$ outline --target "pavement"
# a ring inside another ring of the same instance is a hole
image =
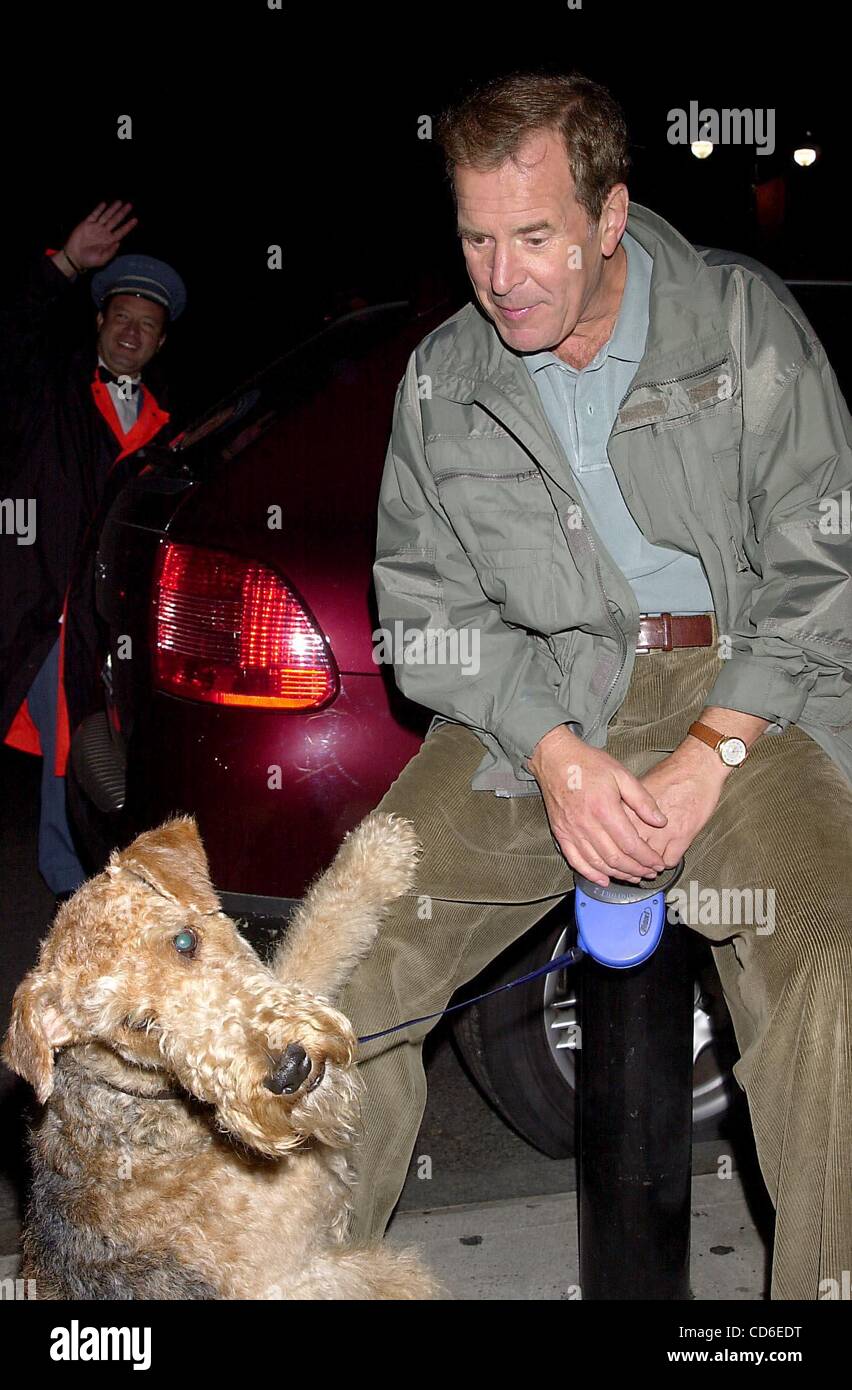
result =
[[[415,1246],[454,1299],[472,1301],[505,1300],[553,1301],[581,1298],[577,1236],[577,1198],[574,1192],[457,1205],[439,1209],[398,1213],[388,1229],[387,1240],[393,1247]],[[693,1178],[690,1283],[693,1300],[763,1300],[767,1279],[768,1251],[752,1220],[746,1193],[736,1175],[722,1182],[716,1175],[706,1174]]]

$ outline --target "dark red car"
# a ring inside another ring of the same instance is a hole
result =
[[[196,815],[226,912],[278,930],[314,875],[329,863],[345,833],[373,808],[422,740],[432,714],[399,695],[390,669],[373,662],[373,633],[378,624],[372,584],[377,499],[395,392],[411,349],[456,307],[446,302],[418,315],[403,301],[347,313],[239,389],[166,448],[149,448],[140,477],[124,491],[107,519],[98,556],[97,603],[106,631],[104,662],[105,709],[82,724],[72,744],[71,804],[75,822],[95,867],[112,847],[180,810]],[[457,1014],[456,1033],[469,1066],[506,1119],[546,1153],[563,1157],[573,1129],[575,987],[568,971]],[[695,1021],[695,1118],[704,1129],[726,1111],[733,1089],[723,1007],[697,982]],[[568,929],[566,909],[549,917],[490,968],[489,980],[512,978],[560,951]],[[716,977],[697,940],[696,980]]]

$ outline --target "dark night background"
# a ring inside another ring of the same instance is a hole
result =
[[[631,197],[658,211],[695,242],[747,251],[787,277],[848,278],[846,92],[837,12],[817,4],[788,13],[769,3],[702,8],[584,1],[580,11],[556,0],[534,7],[296,7],[270,11],[265,0],[210,9],[205,5],[39,9],[40,36],[8,46],[2,105],[7,209],[0,296],[23,256],[57,244],[100,199],[130,199],[141,222],[122,247],[164,257],[181,270],[189,289],[189,308],[164,352],[175,414],[182,421],[346,303],[353,292],[372,300],[406,296],[436,274],[451,277],[459,304],[468,296],[439,151],[417,135],[419,116],[436,114],[471,83],[517,67],[576,68],[608,85],[625,107],[632,138]],[[667,141],[668,109],[770,107],[776,110],[775,154],[722,145],[705,162]],[[842,355],[847,288],[800,293],[832,356]],[[816,166],[802,171],[790,157],[808,129],[822,152]],[[779,189],[785,194],[783,221],[761,228],[755,210],[759,199],[776,208]],[[284,269],[267,270],[267,246],[282,245]],[[133,140],[116,138],[118,116],[132,116]]]

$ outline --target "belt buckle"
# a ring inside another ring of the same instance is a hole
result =
[[[663,613],[659,615],[662,628],[662,643],[648,646],[637,644],[635,650],[636,654],[652,654],[658,651],[673,651],[672,613]]]

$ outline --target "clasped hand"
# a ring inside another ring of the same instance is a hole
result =
[[[637,883],[676,865],[715,810],[728,772],[713,751],[690,737],[639,779],[603,750],[590,748],[564,725],[542,738],[528,764],[540,786],[553,835],[571,868],[603,886],[613,877]]]

